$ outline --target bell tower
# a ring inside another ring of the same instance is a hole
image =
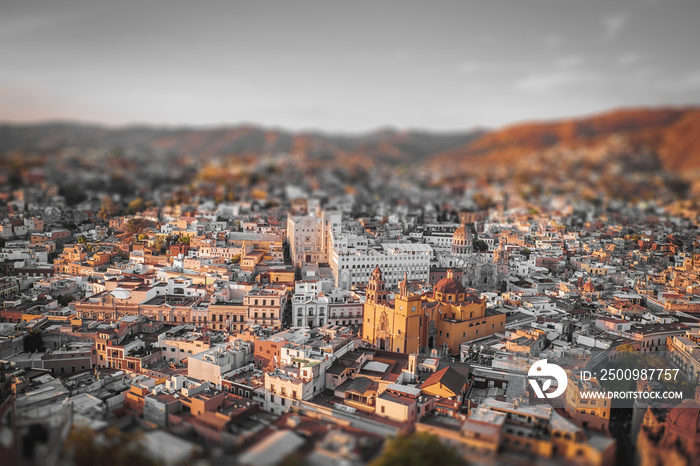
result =
[[[383,275],[378,265],[373,272],[367,287],[367,301],[370,301],[374,303],[386,305],[388,293],[385,282],[383,279]]]
[[[394,333],[392,350],[409,353],[418,352],[420,345],[420,329],[422,310],[422,303],[421,296],[416,293],[412,293],[409,288],[407,273],[404,278],[398,285],[398,292],[395,296],[394,305]]]

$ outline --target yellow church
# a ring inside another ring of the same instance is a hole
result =
[[[453,270],[448,270],[447,275],[434,286],[432,294],[420,295],[410,292],[406,276],[401,283],[393,301],[388,299],[389,291],[386,287],[381,270],[377,267],[373,272],[367,287],[363,316],[363,340],[380,349],[406,353],[415,353],[429,351],[435,348],[441,352],[449,354],[459,354],[461,343],[485,337],[504,330],[505,326],[505,315],[486,310],[486,301],[467,291],[463,285],[453,278]]]

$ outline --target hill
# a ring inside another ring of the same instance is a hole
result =
[[[448,134],[423,131],[404,131],[386,130],[356,135],[336,135],[320,133],[298,133],[249,125],[214,128],[161,128],[141,126],[112,129],[98,126],[63,123],[28,125],[0,125],[0,155],[31,153],[49,154],[68,147],[82,149],[107,149],[120,148],[137,156],[157,155],[175,158],[185,156],[201,160],[225,156],[286,153],[332,163],[382,163],[391,166],[399,163],[434,172],[466,172],[512,166],[544,150],[555,148],[590,148],[604,143],[614,136],[625,140],[644,166],[654,165],[659,169],[686,175],[700,170],[700,108],[642,108],[619,110],[583,118],[519,124],[492,131],[467,131]]]
[[[631,144],[634,149],[657,158],[661,169],[682,173],[700,169],[700,109],[694,108],[681,109],[671,108],[654,109],[631,109],[619,110],[590,117],[556,121],[518,124],[485,134],[461,147],[435,155],[428,165],[434,168],[454,163],[458,168],[492,166],[508,166],[530,156],[534,153],[553,148],[590,148],[606,142],[611,136],[621,137]]]

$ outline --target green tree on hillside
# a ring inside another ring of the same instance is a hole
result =
[[[401,436],[389,438],[379,456],[370,462],[370,466],[393,466],[397,465],[410,466],[439,465],[444,466],[457,466],[465,463],[455,449],[440,442],[439,437],[425,433],[415,433],[409,436]]]
[[[143,199],[139,197],[135,199],[129,203],[126,209],[126,214],[131,215],[144,211],[146,207],[145,203]]]

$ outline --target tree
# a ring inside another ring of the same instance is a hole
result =
[[[66,307],[70,302],[74,301],[76,299],[71,295],[61,295],[58,297],[58,301],[59,305]]]
[[[473,245],[474,251],[479,252],[485,252],[488,250],[488,246],[484,240],[478,239],[474,239],[473,241]]]
[[[283,243],[283,254],[284,262],[287,263],[291,263],[292,261],[291,255],[290,246],[289,242],[285,239]]]
[[[78,184],[73,183],[66,185],[62,186],[59,190],[59,194],[65,198],[67,206],[73,206],[82,202],[86,200],[87,198],[83,188]]]
[[[122,176],[118,175],[112,175],[109,182],[108,187],[109,191],[120,195],[123,197],[128,195],[132,190],[132,189],[128,180]]]
[[[525,257],[526,260],[529,260],[531,254],[531,250],[527,248],[522,248],[520,252],[521,255]]]
[[[107,466],[127,466],[138,465],[153,466],[162,464],[149,456],[143,446],[141,432],[126,433],[116,427],[110,427],[104,434],[96,432],[89,428],[76,426],[70,432],[61,452],[61,457],[65,464],[74,464],[78,466],[96,465]]]
[[[159,236],[154,242],[154,246],[157,250],[162,252],[165,247],[166,241],[164,238]]]
[[[126,228],[126,232],[130,235],[134,235],[138,236],[140,234],[149,226],[149,222],[142,218],[134,218],[127,221]]]
[[[370,462],[370,466],[392,466],[396,465],[415,466],[432,465],[449,466],[465,464],[457,452],[453,447],[442,444],[437,436],[422,432],[424,433],[415,433],[409,436],[400,436],[387,439],[383,450],[377,458]]]
[[[179,242],[183,244],[189,245],[190,243],[190,237],[188,236],[183,236],[179,238]]]
[[[146,209],[145,203],[143,199],[139,197],[135,199],[129,203],[126,209],[126,214],[130,215],[141,212]]]
[[[118,210],[117,204],[108,196],[104,196],[102,200],[101,208],[97,215],[103,222],[106,222],[116,214]]]
[[[23,342],[23,347],[25,352],[33,352],[37,351],[41,352],[45,350],[44,346],[41,332],[33,329],[28,332],[24,337]]]

